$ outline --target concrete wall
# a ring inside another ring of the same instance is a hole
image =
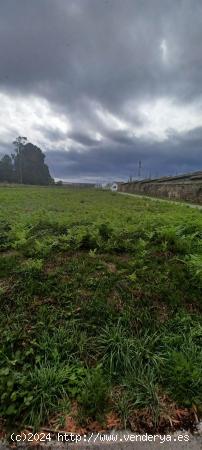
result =
[[[157,181],[143,181],[139,182],[124,183],[119,184],[119,191],[122,192],[134,193],[156,197],[173,199],[175,200],[179,200],[202,204],[202,181],[196,182],[174,182],[176,183]]]

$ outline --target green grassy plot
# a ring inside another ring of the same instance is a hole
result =
[[[0,188],[0,367],[0,413],[4,426],[8,427],[15,424],[18,429],[28,426],[38,429],[53,422],[60,428],[64,428],[66,418],[76,406],[75,422],[84,427],[93,420],[104,426],[107,414],[112,413],[120,420],[121,426],[138,426],[138,417],[142,417],[142,428],[156,430],[163,424],[171,424],[176,411],[187,411],[199,416],[202,411],[202,331],[201,308],[202,286],[202,212],[182,205],[174,205],[167,202],[154,202],[144,198],[122,196],[111,192],[90,189],[76,190],[64,188],[22,187]]]

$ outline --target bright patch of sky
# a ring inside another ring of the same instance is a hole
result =
[[[202,123],[202,105],[198,104],[182,105],[178,104],[173,100],[165,98],[161,98],[152,102],[144,103],[139,106],[139,110],[140,114],[145,121],[143,126],[136,130],[136,134],[140,136],[150,134],[154,135],[157,139],[162,140],[166,139],[170,130],[177,132],[189,131],[194,128],[201,127]]]
[[[160,45],[160,47],[162,59],[163,62],[166,63],[168,62],[168,47],[167,43],[165,39],[163,39]]]
[[[67,151],[73,147],[82,148],[82,145],[78,142],[75,143],[71,136],[72,126],[70,118],[54,109],[48,101],[42,98],[33,97],[11,96],[1,92],[0,97],[0,131],[1,141],[7,143],[12,143],[16,136],[23,134],[28,137],[28,140],[32,141],[38,145],[42,145],[45,150],[52,148],[53,135],[58,136],[54,143],[54,147],[62,148]],[[131,101],[128,105],[128,110],[132,111],[134,107],[134,114],[139,117],[140,121],[139,125],[134,122],[121,119],[102,107],[101,105],[96,105],[95,114],[97,121],[93,129],[87,129],[89,136],[99,143],[104,139],[103,134],[103,130],[107,131],[110,130],[126,132],[137,137],[151,138],[161,141],[166,139],[171,130],[181,133],[201,126],[202,122],[202,104],[181,105],[168,98],[159,98],[158,100],[141,103],[135,110],[135,103]]]
[[[9,143],[19,135],[27,136],[28,140],[33,141],[35,144],[48,146],[50,142],[48,137],[46,137],[44,131],[61,134],[61,141],[71,129],[70,122],[66,116],[55,111],[49,102],[43,98],[38,98],[34,96],[18,96],[16,97],[8,95],[4,93],[0,93],[0,134],[2,142]]]

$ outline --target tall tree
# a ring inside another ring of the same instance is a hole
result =
[[[15,149],[14,162],[14,166],[17,177],[19,183],[27,184],[42,185],[46,185],[50,184],[54,182],[50,175],[48,167],[44,162],[45,156],[40,148],[36,146],[31,143],[27,143],[27,139],[24,137],[19,137],[14,141]]]
[[[27,142],[27,138],[23,136],[18,136],[14,142],[13,140],[13,144],[15,148],[16,158],[13,154],[13,158],[15,163],[15,168],[17,180],[21,185],[23,183],[23,179],[22,160],[22,151],[23,147]]]
[[[12,159],[9,155],[4,155],[2,159],[0,161],[0,182],[6,182],[10,183],[14,181],[14,172],[13,168]]]

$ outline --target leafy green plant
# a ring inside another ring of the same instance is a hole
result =
[[[104,223],[103,223],[98,226],[99,233],[101,237],[104,241],[107,241],[109,238],[111,233],[111,229],[109,225]]]
[[[129,372],[124,380],[123,385],[127,395],[128,403],[132,409],[148,408],[151,413],[153,421],[155,426],[157,425],[159,419],[160,409],[160,400],[158,392],[159,388],[158,387],[156,372],[155,370],[148,367],[145,368],[144,366],[140,364],[141,365],[137,366],[135,371]]]
[[[30,398],[29,409],[25,418],[26,423],[34,425],[36,429],[42,424],[44,424],[50,415],[65,406],[66,410],[70,409],[69,395],[75,397],[76,393],[79,392],[78,385],[84,375],[84,372],[82,368],[78,368],[62,366],[55,366],[42,366],[33,370],[29,377],[30,389],[31,393]],[[63,403],[60,402],[62,398]]]
[[[55,365],[49,366],[47,365],[36,367],[31,371],[29,367],[26,374],[22,374],[15,366],[17,361],[13,361],[9,369],[8,366],[0,371],[1,379],[0,389],[1,401],[1,405],[0,413],[12,423],[13,417],[18,418],[23,417],[23,423],[30,424],[37,429],[46,422],[51,413],[58,411],[65,407],[70,408],[69,398],[75,398],[80,394],[81,390],[82,381],[86,373],[85,369],[80,366],[61,366]]]
[[[178,351],[171,351],[167,356],[165,365],[163,373],[163,379],[166,384],[167,389],[178,402],[181,406],[182,405],[189,407],[193,406],[197,407],[201,407],[202,391],[202,378],[201,371],[202,357],[197,358],[196,355],[190,354],[186,354],[182,352]]]
[[[10,235],[11,226],[8,222],[4,220],[0,220],[0,251],[6,249],[7,249],[11,246],[11,242]]]
[[[86,377],[83,382],[82,386],[82,390],[79,398],[80,410],[80,420],[84,420],[90,417],[96,419],[100,420],[103,416],[107,406],[107,399],[109,395],[109,385],[107,379],[106,379],[101,365],[99,365],[92,369],[87,371]]]
[[[30,258],[21,264],[20,271],[27,274],[37,274],[40,272],[41,272],[43,265],[43,260],[41,259],[34,259]]]
[[[128,335],[126,330],[123,326],[120,321],[115,325],[111,324],[106,326],[101,333],[99,339],[99,348],[101,352],[103,364],[108,368],[111,375],[116,375],[124,373],[128,369],[132,366],[135,351],[134,342]]]
[[[202,254],[198,254],[200,255],[190,255],[190,256],[186,258],[186,265],[191,274],[194,279],[198,280],[201,285],[202,281]]]

